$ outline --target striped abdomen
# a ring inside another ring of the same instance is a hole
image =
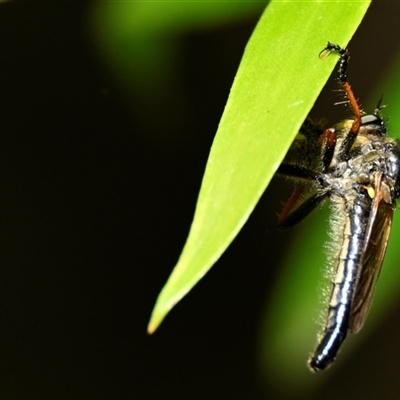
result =
[[[337,238],[339,248],[336,268],[325,327],[317,347],[309,363],[310,367],[314,370],[321,370],[326,368],[329,364],[333,362],[339,349],[347,334],[349,327],[349,322],[352,303],[360,272],[364,244],[371,206],[369,197],[365,195],[359,195],[354,202],[353,206],[345,213],[341,235]],[[344,212],[337,209],[336,212]]]

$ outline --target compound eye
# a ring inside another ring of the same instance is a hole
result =
[[[361,117],[361,126],[373,125],[377,125],[379,126],[383,125],[383,123],[382,119],[375,115],[371,114],[367,115],[365,115]]]
[[[371,132],[382,134],[382,135],[386,134],[386,128],[383,120],[379,117],[373,114],[368,114],[370,115],[363,115],[361,118],[361,128],[363,128]]]

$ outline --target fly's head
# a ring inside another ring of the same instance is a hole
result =
[[[361,122],[359,130],[358,135],[363,136],[374,137],[378,138],[386,136],[387,131],[386,126],[383,120],[379,115],[375,114],[366,114],[361,117]]]

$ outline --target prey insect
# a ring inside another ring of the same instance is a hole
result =
[[[283,228],[292,227],[301,221],[323,201],[329,199],[332,208],[331,231],[333,270],[332,283],[324,326],[316,348],[309,361],[309,366],[313,371],[323,370],[334,361],[340,348],[348,333],[356,333],[361,329],[368,314],[388,243],[396,201],[400,196],[400,142],[387,136],[386,125],[380,115],[382,107],[380,102],[372,114],[366,114],[360,107],[347,78],[347,70],[349,59],[349,51],[329,42],[319,56],[325,59],[331,52],[339,56],[338,81],[353,116],[327,129],[307,119],[303,125],[296,140],[283,164],[278,168],[278,173],[291,177],[296,183],[294,191],[279,218],[279,225]]]

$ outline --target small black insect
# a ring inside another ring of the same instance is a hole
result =
[[[350,106],[354,116],[326,129],[308,119],[303,125],[296,140],[283,164],[278,168],[278,173],[294,178],[296,184],[295,189],[279,218],[279,225],[283,228],[292,227],[302,220],[323,201],[329,198],[332,211],[331,228],[332,246],[332,256],[334,271],[325,325],[315,350],[309,361],[310,368],[315,371],[323,370],[333,362],[348,332],[355,333],[361,329],[368,314],[383,261],[389,237],[396,201],[400,196],[400,142],[387,136],[387,129],[380,115],[381,100],[372,114],[367,114],[362,111],[347,79],[347,68],[349,60],[349,51],[329,42],[319,56],[324,59],[331,53],[339,54],[338,80],[345,97],[345,102]]]

